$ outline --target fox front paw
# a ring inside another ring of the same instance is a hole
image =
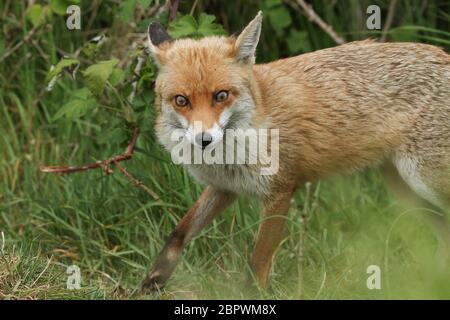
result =
[[[160,274],[151,273],[142,283],[141,288],[141,292],[145,293],[149,292],[153,292],[161,290],[164,286],[166,284],[167,278]]]

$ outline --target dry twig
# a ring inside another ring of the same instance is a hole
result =
[[[132,158],[137,140],[140,131],[139,128],[135,128],[132,138],[125,152],[119,155],[112,157],[108,159],[99,161],[92,163],[80,166],[45,166],[40,168],[40,171],[46,173],[53,173],[66,174],[100,168],[104,170],[108,174],[114,173],[111,167],[111,163],[126,177],[137,187],[141,188],[155,200],[159,202],[160,197],[152,190],[146,186],[139,180],[136,178],[123,167],[119,163],[122,161],[128,160]]]
[[[180,0],[170,0],[168,1],[169,9],[169,20],[170,22],[175,20],[176,19],[176,15],[177,13]]]
[[[391,0],[389,5],[388,14],[386,20],[386,22],[383,29],[381,39],[380,37],[380,42],[385,42],[388,34],[388,32],[392,24],[394,16],[396,4],[397,4],[397,0]]]
[[[313,22],[317,25],[331,37],[336,43],[341,45],[342,44],[346,43],[346,41],[336,33],[332,26],[326,23],[314,10],[310,4],[303,0],[296,0],[297,4],[301,7],[309,19],[309,20]]]
[[[137,62],[133,72],[136,78],[133,80],[132,85],[132,90],[128,98],[128,101],[132,102],[134,99],[137,92],[138,86],[138,82],[140,77],[140,73],[143,66],[147,59],[147,55],[144,50],[142,54],[140,54],[137,58]]]
[[[146,186],[139,180],[130,174],[125,168],[120,165],[118,161],[113,161],[118,170],[130,180],[136,187],[140,187],[141,188],[155,200],[157,201],[160,200],[159,196],[152,190],[150,189]]]
[[[31,29],[17,44],[6,50],[6,51],[0,58],[0,62],[1,62],[7,58],[20,48],[23,45],[29,41],[40,27],[40,25],[37,25]]]

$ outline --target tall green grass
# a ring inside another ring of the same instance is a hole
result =
[[[99,170],[65,176],[45,175],[39,172],[39,166],[50,164],[77,164],[121,153],[123,147],[112,141],[99,147],[93,138],[102,134],[99,124],[91,119],[51,121],[53,116],[76,84],[64,79],[50,94],[44,91],[44,78],[52,63],[56,63],[62,51],[72,52],[102,28],[108,28],[113,38],[124,26],[113,17],[95,16],[94,5],[86,4],[88,18],[94,22],[91,30],[68,34],[62,18],[54,18],[51,29],[42,29],[36,35],[35,44],[28,42],[0,65],[0,225],[5,241],[0,238],[0,298],[61,298],[68,299],[141,298],[136,289],[170,232],[202,190],[181,167],[173,165],[152,134],[140,138],[135,158],[124,165],[158,195],[162,201],[156,202],[118,173],[107,175]],[[399,207],[387,191],[380,173],[375,169],[366,172],[319,182],[298,192],[287,219],[287,232],[274,263],[270,288],[264,292],[247,286],[245,279],[251,274],[248,262],[259,223],[258,204],[254,199],[243,198],[217,219],[198,237],[187,246],[178,269],[163,292],[149,295],[145,298],[274,298],[279,299],[450,298],[450,270],[435,258],[436,240],[428,226]],[[430,42],[448,48],[449,6],[434,0],[423,10],[421,1],[399,1],[391,40],[401,41],[407,39]],[[386,13],[386,1],[339,1],[333,7],[329,1],[312,1],[318,13],[349,40],[379,36],[364,29],[365,8],[369,2],[379,4]],[[218,15],[231,32],[242,27],[263,3],[259,1],[237,2],[235,6],[217,1],[199,1],[196,12],[204,11]],[[19,0],[0,3],[3,52],[30,31],[30,25],[25,20],[26,3]],[[311,50],[332,46],[332,41],[319,29],[312,25],[291,6],[284,4],[289,9],[293,22],[290,28],[307,31],[306,43]],[[266,28],[258,57],[263,61],[293,54],[287,48],[284,40],[290,29],[274,38],[269,21],[265,19]],[[66,267],[73,264],[81,268],[82,290],[66,290]],[[370,290],[366,288],[367,266],[380,265],[382,278],[382,290]],[[182,2],[180,11],[187,13],[193,3]],[[105,1],[99,11],[106,10],[111,3]],[[119,49],[112,47],[113,55]]]

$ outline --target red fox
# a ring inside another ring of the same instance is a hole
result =
[[[149,47],[159,68],[155,88],[156,94],[155,105],[159,114],[156,126],[156,132],[162,144],[170,151],[178,144],[171,137],[173,130],[180,130],[186,142],[205,153],[209,145],[218,145],[227,139],[227,129],[267,128],[279,130],[279,168],[275,174],[262,176],[258,170],[262,164],[186,164],[187,168],[194,178],[206,186],[201,196],[183,218],[171,235],[142,286],[143,290],[159,289],[166,283],[178,263],[183,247],[211,221],[240,195],[258,196],[262,201],[262,218],[251,263],[259,287],[266,288],[274,254],[283,236],[285,219],[295,190],[307,182],[338,174],[376,166],[383,167],[388,180],[401,193],[414,195],[443,214],[437,215],[430,214],[444,247],[450,248],[450,231],[445,212],[450,206],[450,55],[435,46],[416,43],[379,43],[367,40],[354,42],[265,64],[255,65],[255,52],[261,32],[262,16],[261,11],[238,36],[225,37],[213,36],[197,40],[189,39],[173,40],[159,23],[152,23],[148,29]],[[194,122],[202,123],[201,131],[194,128]]]

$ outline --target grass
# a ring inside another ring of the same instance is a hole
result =
[[[41,174],[38,169],[43,164],[77,164],[121,153],[122,147],[113,142],[100,146],[92,139],[102,133],[99,124],[88,119],[52,121],[52,117],[75,86],[71,81],[62,81],[53,92],[43,94],[42,79],[58,55],[58,45],[72,53],[77,47],[62,30],[62,21],[57,21],[52,32],[40,33],[39,43],[43,45],[48,61],[37,53],[37,48],[31,45],[22,46],[0,69],[0,231],[5,236],[0,238],[0,299],[127,299],[132,298],[161,299],[196,298],[351,299],[450,298],[450,269],[442,266],[435,256],[437,244],[433,233],[421,220],[401,209],[387,190],[377,169],[320,182],[298,191],[288,216],[285,237],[274,262],[268,291],[258,291],[248,287],[245,281],[250,274],[248,260],[251,253],[259,221],[258,204],[254,199],[242,199],[217,219],[185,249],[182,261],[164,291],[145,296],[135,293],[140,282],[173,228],[202,191],[183,169],[173,164],[152,135],[144,136],[138,142],[138,151],[133,159],[123,165],[161,197],[161,202],[152,201],[146,193],[134,187],[120,174],[107,175],[100,170],[63,176]],[[74,264],[81,268],[82,290],[66,290],[66,267]],[[366,285],[368,265],[377,265],[381,268],[382,290],[369,290]],[[21,17],[25,9],[21,2],[15,2],[10,9],[13,13],[5,22],[26,27],[23,17],[16,21],[11,17]],[[311,47],[321,46],[328,41],[318,29],[310,30]],[[433,19],[423,16],[420,25],[432,28]],[[407,15],[415,15],[410,2],[403,1]],[[21,37],[30,30],[24,27],[20,31]],[[432,37],[439,37],[440,33],[432,32]],[[342,24],[338,30],[348,30]],[[325,15],[334,15],[331,10]]]
[[[434,257],[436,242],[432,233],[423,223],[412,215],[400,212],[388,195],[378,172],[372,171],[311,186],[311,196],[304,191],[299,192],[289,215],[286,236],[275,260],[271,286],[267,292],[253,292],[243,284],[249,273],[248,261],[259,220],[257,203],[253,200],[243,199],[224,214],[186,248],[181,264],[164,292],[147,298],[274,298],[278,299],[405,298],[449,298],[449,270],[440,270]],[[146,158],[139,156],[128,166],[136,172],[143,172],[144,181],[161,195],[165,202],[157,204],[149,200],[145,193],[133,188],[120,177],[105,176],[99,172],[64,177],[35,175],[33,183],[40,188],[6,199],[1,208],[2,229],[6,239],[0,261],[0,283],[3,298],[137,298],[134,291],[170,231],[201,190],[180,169],[168,164],[150,163]],[[66,266],[76,263],[81,269],[83,290],[66,291]],[[382,273],[382,290],[372,290],[366,288],[367,267],[373,264],[380,266]],[[171,181],[162,185],[151,182],[150,176],[158,175],[162,171],[171,175]],[[309,215],[307,235],[302,247],[299,247],[303,230],[300,213]],[[30,164],[22,169],[31,176],[38,169]],[[301,249],[304,253],[303,269],[299,263]],[[303,203],[316,203],[305,208]]]

